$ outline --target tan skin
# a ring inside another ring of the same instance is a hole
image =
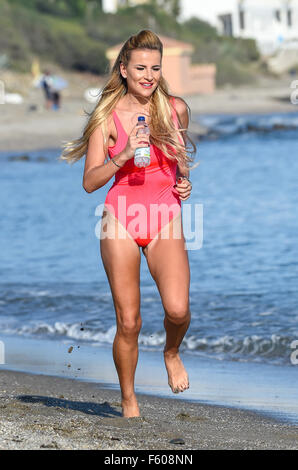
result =
[[[117,239],[117,234],[124,229],[119,222],[115,238],[104,238],[100,240],[100,248],[103,263],[111,289],[116,314],[117,330],[113,345],[113,356],[120,383],[122,402],[123,417],[138,417],[140,413],[134,389],[134,381],[138,358],[138,337],[141,329],[140,300],[140,268],[141,256],[139,247],[131,237]],[[188,257],[183,236],[179,239],[173,237],[173,230],[177,224],[182,227],[181,213],[169,223],[170,238],[164,239],[158,236],[141,250],[146,258],[149,270],[159,290],[165,314],[164,323],[166,334],[166,343],[164,349],[164,359],[167,372],[169,385],[174,393],[184,392],[189,386],[188,375],[179,355],[179,347],[190,324],[189,297],[190,275]],[[140,141],[149,143],[149,137],[144,134],[140,137],[136,137],[136,114],[149,114],[150,96],[158,85],[161,74],[161,57],[158,51],[145,49],[132,51],[130,60],[126,67],[121,63],[121,74],[127,81],[128,92],[119,100],[115,109],[128,135],[126,148],[112,159],[121,166],[133,157]],[[89,139],[83,179],[83,187],[88,192],[92,192],[105,185],[119,169],[111,160],[105,164],[105,158],[102,132],[98,126]],[[182,128],[188,128],[188,114],[184,100],[176,99],[176,109]],[[176,189],[182,202],[189,198],[192,186],[187,180],[177,181]],[[109,146],[113,146],[117,140],[117,131],[112,117],[108,120]],[[105,209],[107,224],[112,215]],[[148,88],[143,87],[143,83],[153,84]],[[177,178],[182,174],[177,165]]]

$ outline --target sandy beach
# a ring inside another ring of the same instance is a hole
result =
[[[141,418],[121,418],[120,392],[104,388],[97,384],[51,376],[27,374],[20,372],[2,370],[0,376],[1,389],[0,406],[0,449],[52,449],[143,450],[186,450],[209,449],[297,449],[298,426],[284,424],[252,412],[218,406],[211,406],[143,395],[138,395],[141,413]]]
[[[4,83],[11,84],[11,90],[20,92],[24,99],[23,104],[1,104],[0,123],[0,151],[21,152],[51,148],[61,148],[62,142],[78,138],[81,134],[87,119],[84,110],[90,112],[95,106],[84,99],[84,92],[87,88],[100,86],[103,82],[93,75],[77,74],[64,74],[69,83],[69,88],[62,91],[62,106],[59,111],[45,110],[42,90],[32,86],[32,77],[28,76],[23,78],[9,75],[1,77]],[[282,80],[263,80],[258,87],[247,87],[219,89],[212,95],[199,95],[185,96],[184,98],[190,107],[193,119],[189,127],[194,136],[206,135],[207,129],[195,121],[200,114],[271,113],[280,113],[297,112],[297,106],[291,103],[290,97],[292,92],[290,80],[284,79]]]

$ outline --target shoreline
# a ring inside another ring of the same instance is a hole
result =
[[[291,426],[253,412],[216,405],[210,405],[141,394],[137,394],[141,412],[141,418],[125,418],[121,417],[120,392],[106,388],[101,384],[73,379],[11,371],[1,370],[0,377],[1,388],[0,407],[0,449],[73,449],[122,450],[158,450],[243,449],[247,450],[260,449],[297,449],[298,426]],[[180,444],[173,443],[173,439],[180,439]]]
[[[212,406],[222,406],[260,414],[292,426],[298,425],[298,411],[294,381],[295,368],[288,366],[275,365],[263,363],[232,361],[193,355],[181,352],[182,359],[189,374],[191,388],[177,395],[172,393],[167,382],[167,376],[161,351],[144,350],[140,347],[138,366],[136,372],[135,389],[137,393],[178,401],[183,400],[189,403],[202,403]],[[114,390],[119,390],[118,379],[112,356],[112,345],[93,346],[87,343],[70,339],[44,339],[10,336],[2,336],[1,339],[4,346],[5,356],[1,370],[5,370],[33,374],[39,374],[95,383],[99,382],[104,386]]]
[[[62,108],[57,111],[45,109],[43,95],[40,89],[30,89],[22,104],[17,105],[9,104],[1,104],[0,125],[0,152],[18,152],[41,151],[47,149],[62,149],[63,142],[74,140],[81,136],[87,120],[84,110],[89,113],[93,110],[94,104],[88,103],[83,97],[84,88],[88,87],[87,81],[84,86],[67,88],[62,95]],[[298,106],[291,103],[291,84],[283,81],[276,83],[266,83],[258,87],[241,87],[233,89],[217,89],[213,95],[193,95],[183,97],[191,109],[191,115],[197,118],[201,115],[219,115],[226,116],[238,114],[242,115],[249,114],[297,113]],[[209,129],[193,118],[189,127],[189,132],[197,137],[206,135]]]
[[[11,154],[14,156],[25,155],[32,152],[56,151],[60,155],[63,150],[63,143],[78,139],[82,134],[85,122],[83,116],[71,116],[61,111],[59,116],[50,115],[44,116],[40,123],[40,117],[30,119],[22,126],[18,122],[6,124],[1,124],[1,117],[0,120],[0,153],[5,154]],[[237,113],[236,111],[224,112],[209,112],[201,113],[201,118],[206,118],[215,116],[224,118],[237,116],[246,117],[251,115],[256,116],[270,117],[275,114],[289,116],[289,114],[298,114],[298,107],[297,109],[278,111],[245,111]],[[189,125],[188,132],[192,139],[200,141],[200,139],[214,140],[217,135],[217,131],[205,125],[202,121],[198,122],[193,118]],[[198,112],[191,112],[195,118],[199,118]],[[65,128],[65,119],[70,123]],[[286,125],[284,131],[292,128]]]

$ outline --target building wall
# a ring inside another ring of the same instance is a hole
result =
[[[216,86],[216,68],[215,64],[209,64],[191,65],[191,57],[188,53],[183,55],[175,56],[165,56],[163,59],[163,75],[169,84],[171,93],[183,96],[195,94],[210,94],[214,93]]]
[[[105,13],[112,13],[116,11],[116,7],[115,2],[114,0],[102,0],[102,8]]]
[[[102,7],[104,12],[107,13],[112,13],[116,12],[117,8],[117,1],[115,0],[102,0]]]
[[[273,53],[284,41],[298,38],[298,1],[294,0],[287,2],[283,0],[268,0],[264,2],[258,2],[255,0],[244,1],[245,21],[245,31],[237,30],[238,36],[245,37],[255,37],[262,53],[267,54]],[[287,9],[291,10],[291,25],[288,24]],[[277,11],[279,14],[279,20],[276,15]]]
[[[231,15],[232,35],[236,37],[253,38],[256,40],[262,54],[270,54],[274,52],[283,41],[298,38],[298,0],[210,0],[209,2],[186,0],[181,0],[181,4],[182,10],[181,19],[184,20],[192,16],[198,17],[208,22],[216,28],[220,34],[224,34],[223,21],[219,20],[222,15]],[[292,26],[287,25],[287,8],[291,9],[292,13]],[[241,28],[240,17],[239,11],[241,7],[244,13],[244,29]],[[276,17],[276,10],[280,11],[280,22]]]
[[[217,25],[217,14],[223,14],[228,13],[234,10],[237,5],[237,0],[210,0],[207,2],[200,0],[195,1],[193,0],[181,0],[181,19],[185,20],[193,16],[198,17],[208,22],[216,27]]]
[[[149,0],[103,0],[103,10],[104,12],[108,12],[115,13],[119,7],[123,6],[128,5],[134,6],[139,4],[148,3]]]

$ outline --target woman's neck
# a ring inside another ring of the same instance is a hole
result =
[[[142,112],[149,112],[150,104],[150,98],[152,97],[146,98],[145,98],[141,96],[135,95],[131,93],[127,92],[124,96],[122,100],[122,104],[126,107],[135,112],[139,110]]]

